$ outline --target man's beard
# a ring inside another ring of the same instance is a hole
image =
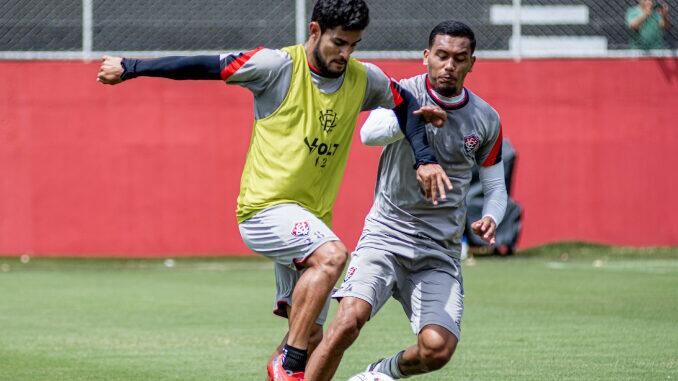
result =
[[[343,74],[346,69],[348,65],[346,64],[343,70],[338,73],[330,70],[328,65],[323,59],[320,54],[319,49],[319,44],[314,48],[313,53],[317,66],[318,71],[319,71],[321,76],[328,78],[338,78]]]
[[[431,86],[435,92],[443,96],[448,97],[452,97],[456,95],[457,95],[457,88],[455,84],[455,86],[445,85],[439,85],[437,79],[433,81],[432,80]]]
[[[458,92],[457,91],[456,87],[445,87],[439,86],[441,87],[433,87],[433,88],[437,93],[441,95],[449,98],[454,96]]]

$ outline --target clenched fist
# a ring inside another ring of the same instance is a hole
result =
[[[122,64],[122,57],[103,56],[101,65],[97,77],[97,81],[103,84],[114,85],[122,82],[121,77],[124,71]]]

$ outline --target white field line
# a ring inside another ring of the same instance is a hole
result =
[[[579,261],[569,262],[547,262],[545,267],[556,270],[590,270],[603,271],[626,272],[632,272],[652,274],[668,274],[678,272],[678,260],[674,261],[668,260],[640,260],[636,261],[626,260],[619,261],[613,260],[598,259],[588,263]]]

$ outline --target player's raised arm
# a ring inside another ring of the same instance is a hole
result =
[[[190,80],[221,79],[220,60],[219,56],[216,55],[212,56],[176,56],[145,60],[106,56],[102,57],[102,62],[97,79],[100,83],[112,85],[117,84],[123,81],[141,76],[165,78],[179,80]]]

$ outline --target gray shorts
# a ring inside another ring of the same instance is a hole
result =
[[[247,220],[239,224],[240,233],[243,240],[251,250],[267,257],[274,261],[274,265],[276,285],[276,294],[273,311],[276,315],[287,317],[286,305],[292,306],[292,292],[303,271],[303,262],[319,247],[323,244],[330,241],[338,241],[337,236],[320,219],[304,208],[296,204],[279,204],[261,211]],[[329,303],[329,298],[316,323],[322,325],[326,319]]]
[[[435,259],[422,259],[416,260],[400,257],[389,251],[362,246],[353,253],[343,284],[333,295],[334,298],[355,297],[364,300],[372,306],[371,317],[375,315],[391,296],[400,302],[410,322],[413,332],[418,335],[422,328],[432,323],[444,327],[460,339],[464,292],[460,261],[451,259],[447,261]]]

